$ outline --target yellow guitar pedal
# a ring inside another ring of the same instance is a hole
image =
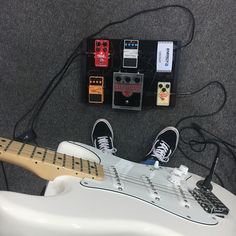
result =
[[[170,97],[171,83],[169,82],[158,82],[157,89],[157,96],[156,105],[159,106],[169,106],[170,104]]]

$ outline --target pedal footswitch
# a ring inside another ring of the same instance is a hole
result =
[[[169,106],[170,104],[170,99],[171,83],[169,82],[158,82],[157,87],[157,93],[156,106]]]
[[[89,85],[88,89],[89,93],[89,103],[103,103],[104,101],[104,77],[102,76],[90,76],[89,79]]]
[[[109,57],[109,40],[103,40],[97,39],[99,40],[95,40],[94,51],[95,68],[96,67],[108,67]]]

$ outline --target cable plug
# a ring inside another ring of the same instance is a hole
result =
[[[25,143],[31,142],[36,140],[37,136],[34,130],[32,129],[29,130],[23,133],[14,139],[21,142],[27,142]]]

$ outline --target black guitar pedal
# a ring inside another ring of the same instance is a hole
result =
[[[137,110],[141,110],[142,106],[143,88],[144,75],[139,73],[130,73],[118,72],[114,72],[113,75],[113,85],[112,104],[112,108],[119,109]]]

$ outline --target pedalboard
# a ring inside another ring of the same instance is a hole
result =
[[[142,106],[143,88],[144,75],[139,73],[130,73],[118,72],[114,72],[113,75],[113,87],[112,104],[112,108],[119,109],[137,110],[141,110]]]
[[[85,52],[82,58],[82,62],[83,92],[82,97],[83,101],[89,104],[99,104],[110,105],[112,109],[131,110],[139,111],[146,108],[155,108],[164,109],[174,107],[176,102],[177,87],[179,58],[180,50],[177,50],[181,45],[179,41],[157,40],[125,39],[100,39],[88,38],[83,40],[82,50]]]

